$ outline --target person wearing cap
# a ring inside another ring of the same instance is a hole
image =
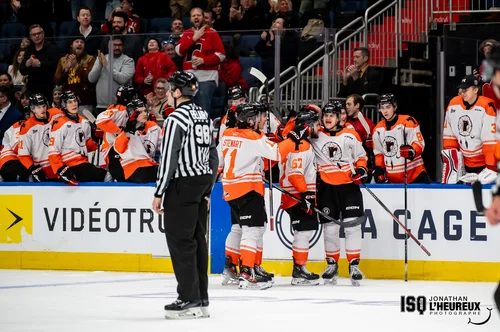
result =
[[[178,71],[182,71],[183,69],[183,57],[177,55],[176,51],[175,50],[175,42],[174,40],[169,38],[170,39],[164,39],[162,42],[162,52],[166,53],[169,56],[176,66]]]
[[[477,77],[473,75],[467,75],[462,80],[458,87],[459,91],[459,95],[453,98],[450,102],[446,110],[443,135],[443,154],[448,150],[457,150],[457,155],[462,154],[465,172],[479,174],[485,176],[489,174],[488,169],[492,172],[497,170],[495,153],[496,113],[495,105],[493,100],[484,96],[480,96],[480,83]],[[457,164],[460,170],[461,165]],[[447,180],[442,182],[450,183]]]
[[[88,76],[95,63],[95,57],[88,55],[85,48],[85,37],[81,35],[72,39],[69,53],[64,56],[59,60],[54,78],[55,84],[62,87],[62,91],[71,90],[76,94],[80,100],[79,113],[81,114],[84,109],[92,111],[96,101],[96,97],[95,84],[89,82]]]
[[[128,19],[126,23],[126,27],[127,33],[141,33],[140,26],[140,17],[133,13],[134,5],[135,5],[133,0],[120,0],[120,7],[114,9],[108,19],[101,27],[102,32],[105,34],[112,32],[113,28],[113,20],[114,14],[121,11],[127,15]]]
[[[154,83],[160,78],[168,79],[177,69],[176,65],[166,53],[160,52],[160,48],[158,40],[154,38],[149,38],[147,45],[148,52],[138,60],[135,70],[134,79],[134,83],[139,87],[141,95],[145,96],[153,91]]]

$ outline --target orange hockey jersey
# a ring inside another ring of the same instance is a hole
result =
[[[385,168],[388,179],[390,183],[404,183],[404,168],[405,158],[400,156],[400,147],[405,144],[411,145],[415,151],[416,157],[412,160],[407,160],[408,183],[413,182],[421,172],[425,171],[424,162],[421,156],[425,146],[424,140],[420,130],[420,126],[413,117],[406,115],[397,115],[398,117],[395,123],[388,130],[386,120],[382,120],[374,127],[373,135],[375,162],[375,166],[379,166]]]
[[[88,163],[88,153],[97,149],[97,146],[91,138],[91,131],[90,122],[79,114],[77,121],[72,120],[65,116],[57,119],[53,123],[50,132],[50,140],[48,157],[53,171],[56,175],[59,169],[65,165],[71,167],[84,163]]]
[[[278,145],[268,140],[263,133],[248,129],[228,128],[223,134],[217,148],[219,156],[219,172],[223,172],[222,183],[223,183],[224,199],[228,201],[238,198],[253,190],[264,196],[263,167],[263,157],[275,161],[279,161]]]
[[[323,130],[320,131],[317,139],[311,139],[311,144],[313,148],[318,166],[320,177],[323,181],[329,184],[336,185],[351,183],[353,182],[351,178],[352,168],[363,167],[367,170],[367,157],[359,136],[354,129],[344,128],[335,134],[331,134]]]
[[[314,152],[309,142],[304,140],[301,143],[298,150],[295,149],[296,144],[289,138],[279,143],[280,163],[280,174],[282,175],[280,181],[280,187],[293,194],[300,199],[300,194],[309,191],[316,192],[316,165]],[[287,209],[299,203],[286,195],[282,194],[281,199],[281,209]]]
[[[105,132],[104,138],[101,147],[101,152],[105,161],[108,165],[108,157],[109,151],[113,144],[116,137],[120,132],[120,127],[125,127],[129,118],[127,108],[122,105],[114,104],[109,106],[107,110],[99,114],[96,120],[96,126]]]
[[[15,123],[5,132],[0,148],[0,170],[6,162],[13,160],[19,160],[18,155],[18,145],[20,133],[21,126],[26,120],[22,120]]]
[[[495,169],[497,160],[495,154],[496,113],[494,101],[489,98],[479,96],[475,104],[468,107],[464,105],[462,96],[456,96],[450,102],[446,111],[443,135],[443,149],[457,149],[462,152],[465,166],[472,168],[488,166]]]
[[[21,163],[28,169],[34,164],[42,166],[43,169],[48,178],[57,178],[51,167],[48,156],[49,152],[50,135],[49,135],[51,124],[65,114],[59,109],[55,108],[51,108],[47,110],[48,119],[47,123],[39,121],[33,115],[21,125],[18,149],[18,156]]]
[[[162,140],[161,129],[156,122],[148,121],[145,124],[144,130],[140,131],[136,131],[135,135],[126,136],[125,132],[120,133],[114,142],[114,149],[121,157],[120,162],[123,168],[125,179],[127,179],[139,168],[153,166],[159,164],[154,161],[155,152],[159,150]]]

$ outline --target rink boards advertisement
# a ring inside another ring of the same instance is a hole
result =
[[[0,268],[99,270],[173,272],[165,239],[162,217],[151,211],[154,188],[150,186],[86,186],[70,187],[57,185],[51,186],[2,186],[0,188]],[[491,227],[484,217],[476,212],[470,187],[433,185],[424,187],[410,185],[408,192],[408,228],[431,253],[429,258],[411,239],[407,240],[410,279],[443,280],[497,281],[500,274],[500,228]],[[405,234],[392,217],[362,188],[367,219],[362,228],[361,270],[370,278],[404,278],[405,240]],[[292,247],[293,233],[287,213],[279,209],[281,193],[273,190],[275,230],[271,231],[269,225],[264,236],[264,267],[280,275],[290,275],[292,270]],[[228,205],[222,198],[222,186],[217,182],[211,198],[210,239],[210,259],[211,273],[221,273],[224,263],[224,244],[231,225]],[[404,190],[402,186],[388,185],[375,185],[370,187],[375,195],[404,223]],[[325,267],[322,227],[310,239],[309,269],[320,274]],[[347,276],[347,263],[342,258],[339,264],[341,276]],[[488,189],[483,189],[485,205],[489,205],[491,199]],[[266,190],[266,205],[270,216],[268,196]],[[341,257],[345,257],[343,239]]]

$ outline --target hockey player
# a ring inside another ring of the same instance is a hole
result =
[[[25,120],[20,120],[12,125],[5,133],[0,148],[0,176],[2,177],[4,182],[14,182],[19,181],[24,182],[28,182],[30,173],[28,171],[19,160],[18,155],[19,139],[21,126],[24,124]]]
[[[127,104],[133,100],[136,96],[136,91],[132,86],[128,85],[118,87],[116,94],[117,98],[117,103],[109,106],[107,110],[99,114],[96,120],[96,126],[100,129],[105,132],[103,143],[101,147],[101,151],[105,164],[107,164],[109,172],[116,181],[125,181],[124,171],[120,163],[119,157],[113,147],[113,144],[116,137],[121,132],[120,127],[125,127],[127,123],[128,119]]]
[[[295,120],[297,116],[297,114],[302,112],[311,110],[315,111],[318,115],[319,118],[321,112],[321,108],[316,105],[307,105],[302,107],[296,115],[294,111],[292,111],[289,115],[289,117],[287,122],[282,132],[283,137],[287,137],[288,133],[295,128]]]
[[[271,160],[279,160],[277,144],[268,140],[262,132],[258,130],[266,119],[259,111],[259,107],[254,104],[242,104],[237,107],[236,112],[237,124],[236,128],[229,128],[223,134],[218,147],[219,157],[219,169],[223,174],[222,180],[225,199],[234,211],[242,231],[240,247],[242,264],[239,276],[239,289],[253,288],[262,289],[271,287],[271,280],[256,273],[254,268],[256,260],[258,242],[265,229],[265,224],[267,220],[264,203],[264,185],[262,171],[262,158],[267,158]]]
[[[280,187],[302,200],[302,205],[286,195],[281,195],[281,208],[289,214],[294,234],[292,248],[294,264],[291,285],[319,285],[319,275],[306,270],[309,250],[309,240],[318,228],[317,216],[314,210],[316,194],[316,170],[315,155],[309,142],[309,138],[317,138],[320,126],[317,113],[313,110],[306,110],[299,113],[295,119],[295,128],[288,133],[287,139],[279,144],[281,172]]]
[[[126,181],[130,182],[141,183],[155,182],[158,170],[158,163],[154,161],[155,154],[161,143],[161,129],[156,122],[148,120],[149,115],[146,109],[146,105],[139,99],[133,99],[127,106],[129,114],[129,118],[124,129],[118,136],[114,142],[114,150],[120,155],[120,162],[123,168]]]
[[[49,135],[51,123],[56,119],[64,115],[61,110],[54,108],[47,109],[48,105],[47,99],[41,94],[35,94],[29,97],[29,105],[33,115],[22,125],[19,133],[18,152],[18,156],[19,160],[23,165],[31,174],[34,182],[56,181],[57,177],[51,167],[48,156],[50,140]]]
[[[241,86],[237,85],[229,88],[227,93],[228,97],[228,107],[226,113],[221,120],[220,125],[218,136],[219,140],[226,128],[234,128],[236,123],[235,111],[238,106],[243,103],[247,102],[247,96],[241,87]]]
[[[78,114],[78,97],[71,91],[65,91],[61,97],[61,107],[65,115],[53,121],[50,133],[50,138],[48,158],[53,171],[64,182],[69,185],[78,185],[79,182],[103,182],[107,171],[88,162],[88,153],[97,149],[97,144],[93,141],[90,123],[85,118]]]
[[[465,172],[478,174],[479,180],[484,183],[489,183],[493,182],[497,171],[495,153],[496,111],[494,101],[489,98],[479,95],[480,83],[474,75],[467,75],[458,87],[460,94],[451,100],[446,111],[443,135],[443,160],[445,164],[443,183],[455,183],[460,179],[464,167]],[[458,175],[453,171],[458,169]]]
[[[415,119],[411,116],[398,114],[396,98],[393,94],[385,94],[380,97],[379,105],[379,109],[384,119],[377,124],[373,132],[373,136],[375,160],[375,166],[373,174],[376,183],[404,183],[405,179],[405,160],[406,158],[407,180],[408,183],[430,183],[421,155],[424,149],[425,143],[419,125]]]
[[[332,218],[353,225],[345,228],[345,239],[346,256],[349,263],[349,272],[352,285],[359,286],[359,282],[364,277],[359,268],[361,245],[361,223],[365,220],[362,195],[358,184],[366,178],[367,172],[367,158],[358,134],[353,130],[340,126],[340,119],[342,106],[338,101],[324,105],[322,112],[323,130],[319,132],[318,138],[311,141],[316,157],[320,179],[317,191],[317,206]],[[337,284],[338,262],[340,256],[340,238],[339,234],[340,226],[321,216],[319,221],[324,224],[324,238],[327,266],[322,275],[325,284]]]

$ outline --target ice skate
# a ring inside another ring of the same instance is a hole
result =
[[[292,285],[303,286],[309,286],[318,285],[319,283],[319,275],[311,272],[306,269],[305,265],[302,265],[294,264],[292,275],[292,279],[291,283]]]
[[[236,265],[231,263],[231,258],[227,255],[224,269],[222,273],[222,285],[235,284],[239,283],[238,282],[238,277],[239,277],[237,269],[236,270]]]
[[[170,304],[164,306],[165,312],[165,319],[194,319],[203,317],[202,306],[201,301],[193,301],[195,302],[187,301],[183,301],[179,299]]]
[[[210,316],[210,314],[208,308],[209,304],[209,300],[208,299],[204,299],[201,301],[202,303],[201,309],[202,313],[202,317],[205,318],[209,318]]]
[[[272,273],[267,272],[261,265],[256,265],[254,266],[255,274],[257,275],[267,279],[271,284],[274,284],[274,274]]]
[[[364,278],[364,276],[362,273],[359,268],[359,259],[354,259],[350,262],[349,267],[349,271],[351,283],[354,286],[360,286],[360,282],[358,282]]]
[[[324,279],[324,284],[327,285],[336,285],[337,283],[338,271],[338,265],[333,258],[326,258],[327,264],[328,264],[325,270],[322,274],[322,278]]]
[[[248,289],[261,290],[266,289],[272,287],[272,283],[265,277],[260,276],[255,273],[254,269],[244,266],[243,265],[239,278],[239,282],[238,289]]]

